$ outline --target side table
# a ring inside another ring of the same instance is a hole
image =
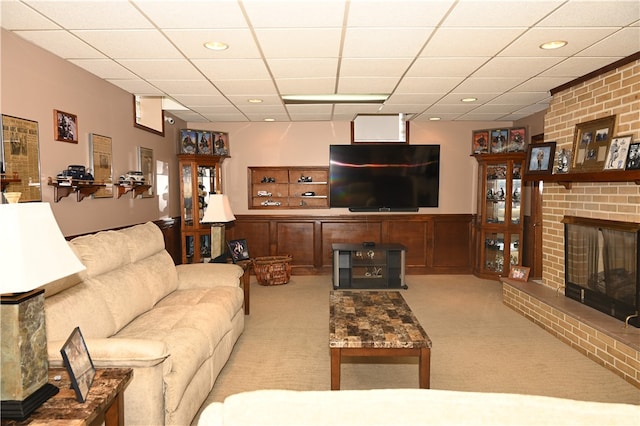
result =
[[[130,368],[118,368],[96,369],[96,375],[85,403],[77,402],[75,392],[70,386],[70,379],[65,369],[59,368],[49,369],[49,381],[60,389],[59,393],[48,400],[38,408],[26,419],[21,421],[2,419],[1,426],[18,426],[29,425],[33,426],[50,425],[78,426],[83,425],[100,425],[104,422],[105,426],[124,426],[124,391],[132,378],[134,371]],[[55,380],[55,376],[60,376],[62,380]]]
[[[242,279],[242,285],[244,293],[244,305],[245,315],[250,315],[250,276],[252,265],[251,260],[240,260],[235,263],[239,266],[243,268],[244,273]]]

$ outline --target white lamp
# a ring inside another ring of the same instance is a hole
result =
[[[67,243],[58,226],[48,203],[0,204],[0,233],[2,240],[0,247],[0,312],[1,352],[0,389],[1,398],[0,417],[22,420],[52,396],[58,393],[58,388],[48,383],[48,365],[44,302],[44,291],[41,287],[54,281],[77,273],[85,269]]]
[[[209,199],[208,206],[201,221],[203,223],[212,223],[211,230],[211,257],[214,259],[221,255],[226,251],[225,242],[225,227],[224,223],[230,222],[236,219],[231,209],[229,201],[226,195],[222,194],[211,194]]]

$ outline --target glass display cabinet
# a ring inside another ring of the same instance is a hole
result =
[[[488,278],[495,278],[508,275],[511,265],[521,265],[521,250],[523,213],[522,208],[522,174],[526,153],[519,152],[506,154],[479,154],[474,156],[478,162],[478,172],[479,176],[477,217],[476,222],[477,256],[474,271],[477,276]]]
[[[200,223],[208,204],[209,196],[221,190],[221,167],[223,160],[227,157],[221,156],[190,154],[178,154],[180,177],[181,238],[182,252],[182,263],[195,263],[208,261],[211,257],[211,225]]]

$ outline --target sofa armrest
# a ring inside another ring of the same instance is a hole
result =
[[[177,265],[176,268],[178,275],[178,289],[203,288],[207,288],[219,286],[230,286],[239,287],[241,278],[244,272],[240,266],[234,264],[216,263],[196,263],[194,264],[187,264]]]
[[[148,340],[134,339],[108,338],[100,339],[86,339],[87,348],[90,356],[96,368],[117,368],[121,367],[140,368],[152,367],[165,361],[169,355],[164,342]],[[60,351],[65,342],[63,341],[53,341],[48,343],[48,356],[51,367],[62,367],[63,363]]]

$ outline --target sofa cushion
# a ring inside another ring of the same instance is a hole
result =
[[[121,233],[127,237],[127,241],[131,262],[136,262],[141,259],[149,257],[154,254],[165,250],[165,244],[162,232],[152,221],[147,223],[134,226],[117,231]]]
[[[130,258],[128,246],[128,239],[121,233],[117,231],[102,231],[95,234],[82,236],[75,238],[70,242],[74,245],[74,249],[80,260],[87,268],[86,272],[88,277],[94,277],[109,271],[113,270],[130,263]]]
[[[201,304],[211,304],[224,311],[226,318],[233,318],[243,305],[244,295],[243,291],[240,287],[226,286],[218,286],[220,287],[179,290],[172,293],[158,303],[157,307],[172,306],[193,306]]]

